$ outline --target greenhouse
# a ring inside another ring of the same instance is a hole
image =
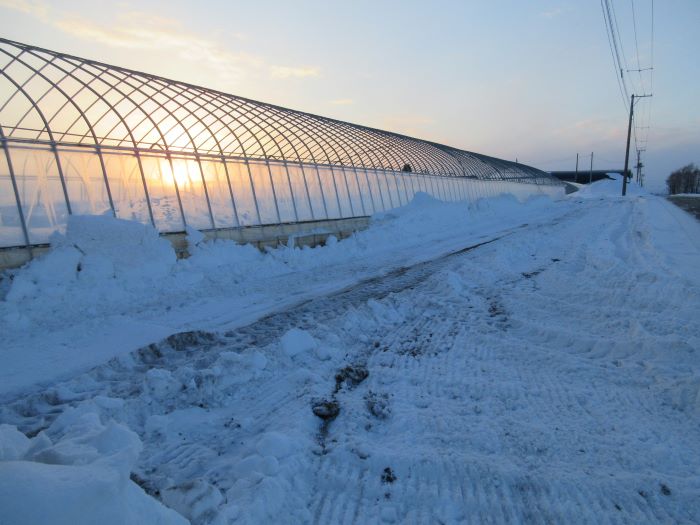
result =
[[[46,245],[52,232],[64,230],[69,214],[112,214],[119,218],[149,223],[162,233],[184,231],[188,226],[208,232],[258,226],[362,217],[407,204],[418,191],[446,201],[469,200],[505,192],[522,196],[539,193],[559,194],[561,183],[535,168],[397,134],[258,102],[214,90],[6,40],[0,39],[0,219],[0,248]]]

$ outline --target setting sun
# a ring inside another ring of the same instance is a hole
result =
[[[201,178],[198,174],[190,173],[190,168],[189,163],[195,163],[195,161],[180,159],[161,159],[159,163],[160,177],[163,185],[172,187],[175,183],[180,191],[186,191],[191,190],[193,186],[201,185]],[[195,165],[194,169],[197,169]]]

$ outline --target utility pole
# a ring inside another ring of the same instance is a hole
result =
[[[591,152],[590,164],[589,179],[589,186],[592,182],[592,178],[593,164],[593,152]]]
[[[632,94],[631,97],[630,110],[628,126],[628,130],[626,146],[625,163],[624,167],[623,176],[622,196],[626,196],[627,186],[627,176],[629,164],[629,150],[630,146],[631,132],[633,117],[633,111],[634,107],[635,99],[650,97],[653,95],[649,94],[641,95],[636,95]]]
[[[577,152],[576,157],[576,163],[575,176],[575,180],[574,182],[578,183],[578,171],[579,159],[579,155]]]

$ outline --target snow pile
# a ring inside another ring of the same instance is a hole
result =
[[[281,344],[284,351],[287,355],[291,357],[308,352],[315,349],[318,346],[315,340],[308,332],[294,328],[286,333],[281,339]]]
[[[232,288],[244,281],[249,281],[261,275],[270,277],[317,269],[330,270],[335,267],[352,265],[365,266],[373,258],[382,269],[411,261],[402,258],[418,249],[423,257],[432,258],[440,253],[434,242],[449,240],[451,235],[455,236],[452,240],[461,244],[460,233],[496,225],[502,229],[517,224],[521,220],[553,209],[554,202],[545,196],[530,198],[525,205],[515,197],[507,195],[481,200],[474,204],[462,202],[450,203],[439,201],[424,193],[417,193],[412,202],[402,207],[374,215],[371,219],[370,228],[341,241],[331,235],[324,246],[299,248],[291,246],[269,249],[264,255],[250,245],[239,245],[230,241],[214,240],[199,244],[193,249],[191,258],[179,262],[180,269],[196,273],[213,288],[223,286]]]
[[[585,185],[574,195],[583,198],[599,198],[602,196],[618,196],[622,197],[622,175],[614,173],[607,174],[612,179],[604,179],[589,185]],[[643,187],[633,181],[628,181],[626,193],[628,197],[637,196],[644,196],[650,194]]]
[[[300,352],[310,349],[313,338],[305,331],[292,329],[280,340],[247,352],[220,351],[197,367],[188,362],[171,370],[155,368],[146,371],[138,403],[120,417],[130,418],[130,424],[142,434],[147,445],[140,469],[157,489],[164,504],[176,510],[195,524],[255,523],[306,523],[312,521],[304,502],[310,497],[310,449],[314,448],[315,417],[306,406],[289,410],[278,410],[285,400],[309,397],[308,384],[320,384],[320,376],[313,371],[324,364],[311,353],[297,353],[293,359],[283,350],[287,347]],[[211,464],[215,467],[205,475],[198,469],[201,464]]]
[[[66,234],[54,234],[50,253],[33,261],[16,275],[0,311],[6,322],[27,327],[32,323],[61,325],[85,316],[123,314],[148,308],[179,295],[187,302],[204,291],[217,293],[233,291],[242,281],[253,281],[263,275],[267,278],[296,271],[319,268],[392,252],[411,241],[418,244],[432,240],[437,232],[458,231],[470,222],[499,221],[506,223],[509,216],[522,215],[553,205],[548,197],[532,198],[526,208],[513,196],[501,196],[475,203],[445,203],[419,192],[407,206],[373,216],[371,228],[342,242],[330,237],[325,247],[309,248],[282,247],[262,253],[251,245],[241,245],[225,240],[203,241],[203,235],[194,229],[187,232],[192,257],[177,262],[173,247],[150,226],[105,216],[70,216]]]
[[[83,410],[69,409],[60,415],[49,429],[30,439],[10,425],[0,425],[0,504],[2,523],[50,523],[54,525],[72,525],[76,523],[98,523],[102,525],[127,525],[184,524],[188,521],[150,497],[130,479],[130,473],[143,447],[138,436],[122,425],[112,422],[102,423],[96,413]],[[53,440],[48,437],[49,433],[58,437]]]
[[[144,292],[153,287],[154,280],[164,278],[171,270],[177,258],[169,242],[161,238],[152,227],[137,222],[118,219],[108,216],[87,216],[73,215],[69,217],[66,234],[56,233],[51,238],[52,250],[48,256],[39,258],[32,262],[26,270],[17,274],[6,298],[7,302],[17,304],[32,300],[59,299],[69,293],[87,308],[103,301],[115,302],[132,291]]]
[[[16,272],[0,308],[0,327],[5,345],[0,354],[8,366],[0,372],[0,391],[13,390],[95,365],[184,329],[220,330],[251,322],[277,308],[335,290],[397,268],[433,258],[498,235],[525,223],[546,222],[564,211],[563,205],[543,196],[522,203],[512,196],[501,196],[470,203],[444,203],[420,192],[409,205],[371,217],[370,228],[340,242],[331,236],[324,246],[296,248],[292,244],[261,252],[254,247],[223,240],[205,241],[196,230],[187,231],[191,257],[177,261],[173,248],[150,226],[104,216],[71,216],[66,234],[53,236],[51,251]]]

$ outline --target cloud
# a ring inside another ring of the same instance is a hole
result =
[[[269,69],[270,75],[274,78],[284,79],[289,78],[294,78],[315,77],[319,76],[320,71],[319,68],[310,66],[302,67],[276,66],[270,66]]]
[[[574,140],[584,140],[594,144],[601,143],[617,143],[625,139],[627,130],[624,119],[619,119],[607,117],[594,117],[574,122],[560,129],[557,134],[563,137],[568,137]]]
[[[223,48],[217,43],[186,31],[175,21],[139,12],[128,12],[119,16],[115,24],[111,26],[101,26],[89,20],[74,15],[57,20],[52,25],[64,32],[73,36],[112,47],[139,50],[152,50],[167,51],[184,60],[201,64],[216,72],[223,80],[237,80],[251,70],[260,69],[265,65],[261,58],[241,52],[234,53]]]
[[[48,16],[49,10],[48,6],[42,2],[38,1],[24,0],[0,0],[0,7],[11,9],[17,11],[33,16],[42,20],[46,20]]]
[[[557,7],[539,13],[539,16],[544,18],[551,19],[555,18],[564,14],[570,11],[570,7]]]
[[[108,24],[102,24],[73,13],[51,16],[49,5],[38,0],[0,0],[0,6],[24,13],[52,26],[65,33],[78,38],[117,48],[140,50],[166,51],[183,60],[203,65],[212,70],[224,81],[232,81],[264,71],[274,78],[278,79],[316,77],[320,74],[319,68],[311,66],[299,67],[269,64],[261,57],[241,51],[233,52],[223,46],[216,41],[188,31],[176,20],[136,10],[124,11]],[[236,39],[242,40],[246,37],[239,33],[231,33]]]
[[[330,101],[331,104],[336,105],[350,105],[354,103],[355,102],[351,99],[347,98],[339,98],[341,99],[337,99]]]

